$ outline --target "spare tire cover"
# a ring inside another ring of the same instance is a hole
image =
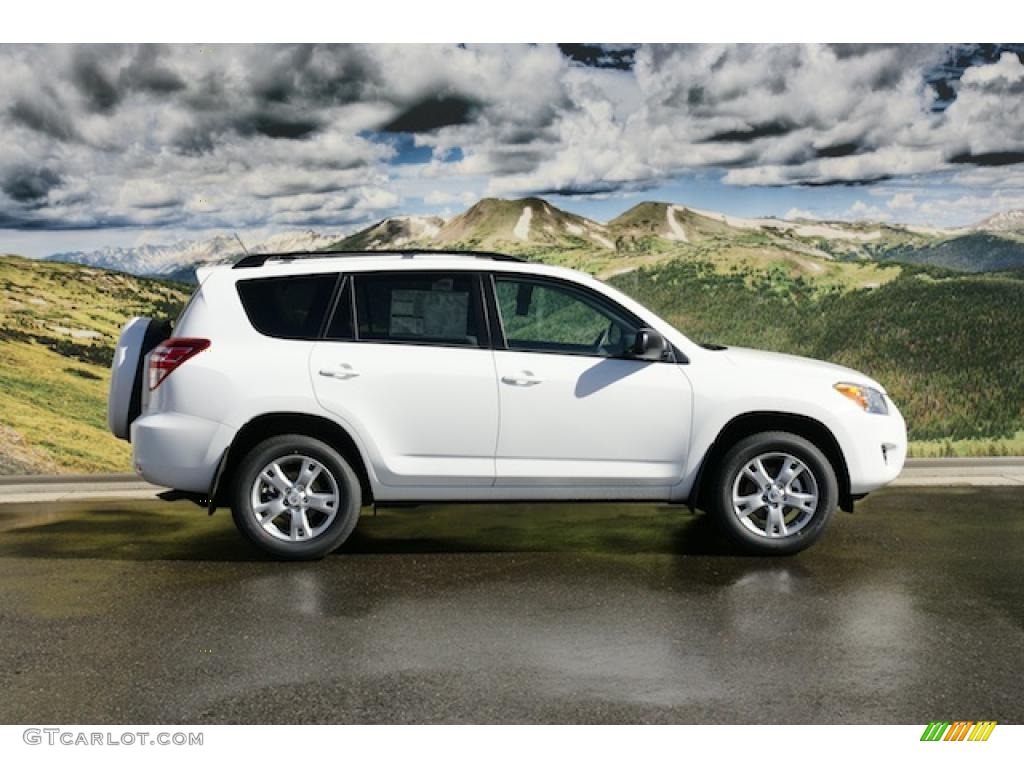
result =
[[[143,365],[145,355],[170,334],[170,323],[143,317],[134,317],[124,325],[114,353],[108,401],[108,427],[117,438],[130,440],[130,425],[140,414],[144,370]]]

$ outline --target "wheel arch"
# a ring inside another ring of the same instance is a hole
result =
[[[724,425],[703,458],[687,504],[691,509],[702,507],[713,474],[712,470],[732,446],[741,439],[757,433],[771,431],[783,431],[795,434],[808,440],[823,452],[834,468],[839,486],[839,506],[846,511],[853,511],[853,499],[850,490],[850,477],[845,457],[835,436],[826,425],[814,418],[794,413],[771,411],[756,411],[738,415]]]
[[[363,505],[373,502],[373,493],[366,462],[357,444],[349,432],[336,422],[322,416],[289,412],[275,412],[258,415],[248,422],[238,431],[221,459],[209,497],[208,507],[211,512],[219,506],[226,506],[235,471],[243,458],[258,443],[268,438],[283,434],[300,434],[322,440],[340,453],[352,467],[359,480]]]

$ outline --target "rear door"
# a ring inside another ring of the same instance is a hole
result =
[[[377,474],[382,484],[396,486],[492,486],[494,479],[494,452],[498,427],[498,403],[494,363],[483,306],[480,274],[466,271],[393,271],[349,274],[342,288],[324,339],[314,346],[309,365],[319,403],[353,427],[371,450]]]
[[[492,283],[505,347],[494,352],[499,380],[501,422],[496,457],[496,486],[534,486],[552,497],[587,497],[596,486],[595,497],[668,498],[669,488],[681,479],[689,441],[692,393],[689,381],[677,363],[668,360],[655,362],[631,359],[627,355],[641,322],[602,294],[567,281],[496,272]]]

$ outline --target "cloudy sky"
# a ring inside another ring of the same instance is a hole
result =
[[[642,199],[659,199],[737,214],[888,220],[948,226],[970,223],[998,210],[1024,207],[1024,44],[997,45],[805,46],[746,45],[642,46],[198,46],[0,46],[0,250],[38,256],[60,250],[169,241],[234,230],[253,237],[296,227],[340,231],[398,212],[454,214],[482,196],[544,195],[560,206],[604,221]]]

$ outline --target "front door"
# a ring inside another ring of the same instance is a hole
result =
[[[533,486],[550,489],[550,497],[586,497],[588,488],[603,487],[595,496],[609,496],[609,487],[619,487],[618,497],[668,498],[669,488],[680,480],[686,459],[690,427],[692,394],[689,381],[679,365],[669,360],[654,362],[631,359],[627,355],[641,322],[603,295],[564,281],[521,275],[495,273],[494,292],[507,348],[495,351],[501,417],[496,462],[496,486]]]

